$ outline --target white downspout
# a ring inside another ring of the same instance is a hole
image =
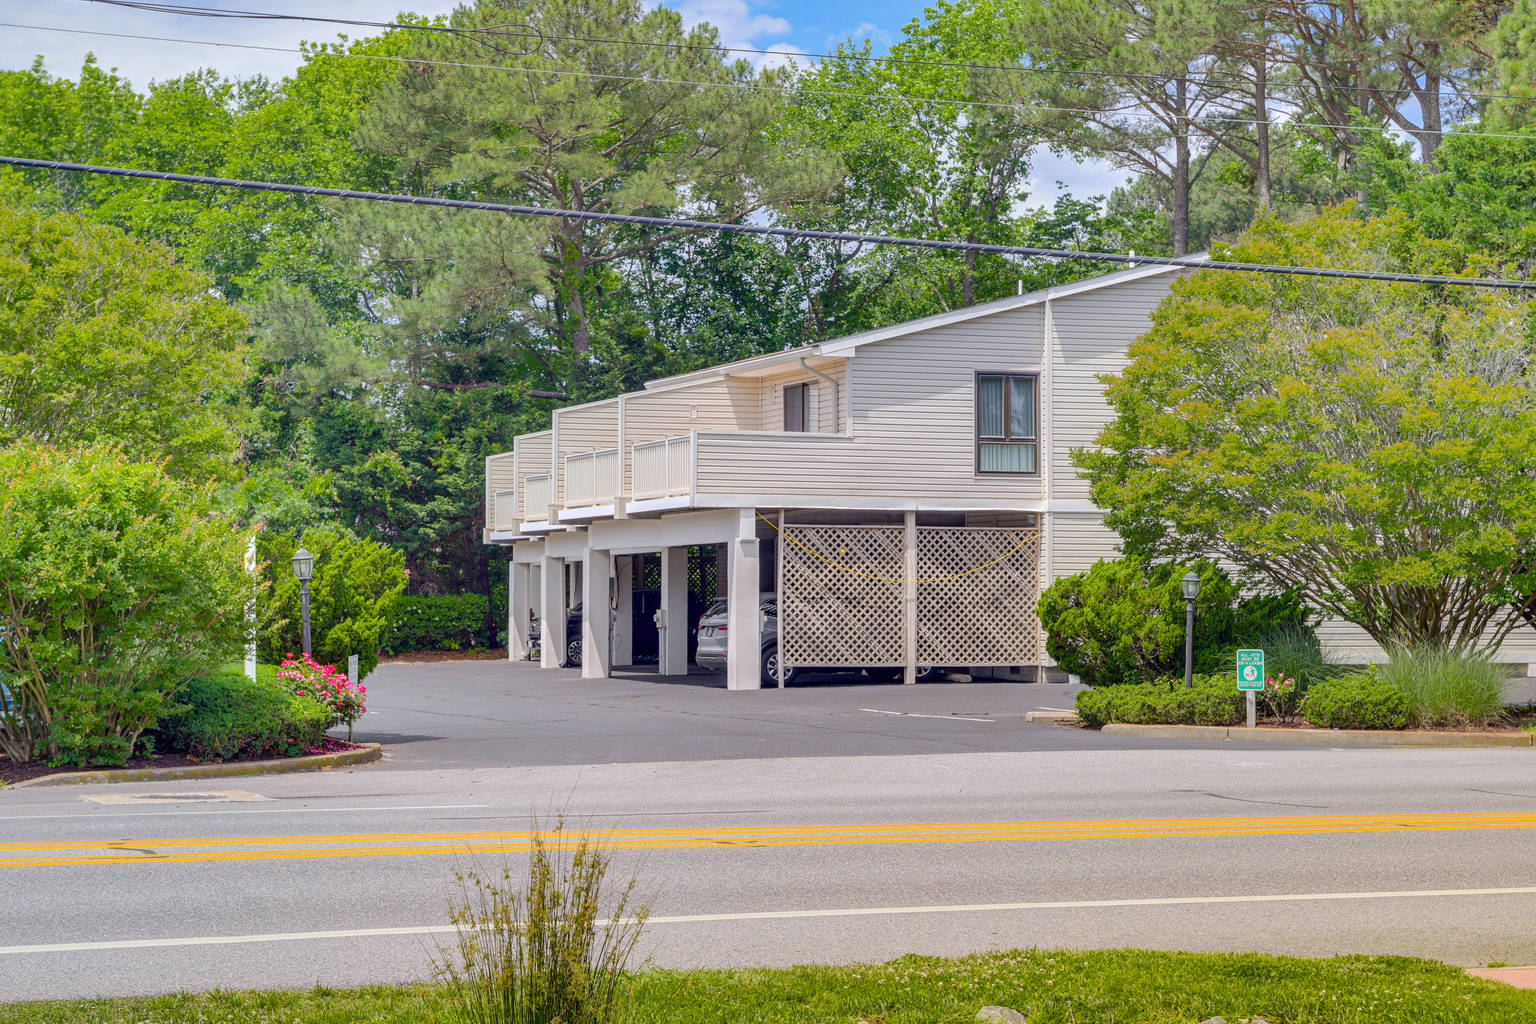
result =
[[[804,370],[829,383],[832,388],[832,406],[834,414],[834,428],[833,433],[840,433],[841,410],[840,401],[840,388],[836,379],[817,369],[810,367],[807,362],[807,357],[798,357],[798,364]]]

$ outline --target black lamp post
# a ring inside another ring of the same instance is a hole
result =
[[[309,585],[313,575],[313,557],[302,545],[292,558],[295,574],[300,583],[301,591],[302,633],[302,648],[305,655],[311,654],[311,641],[309,595]]]
[[[1181,589],[1186,602],[1185,674],[1185,687],[1189,689],[1192,685],[1193,665],[1193,641],[1195,602],[1201,588],[1201,578],[1191,569],[1181,578]]]

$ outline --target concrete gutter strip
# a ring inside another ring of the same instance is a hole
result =
[[[286,759],[163,767],[96,770],[48,775],[9,785],[6,789],[31,787],[216,778],[268,774],[283,774],[362,764],[379,760],[382,755],[382,746],[377,743],[362,743],[358,749]]]
[[[1035,710],[1026,712],[1025,717],[1026,722],[1055,722],[1078,723],[1078,715],[1072,711]]]
[[[1507,747],[1536,747],[1536,733],[1477,733],[1471,732],[1297,729],[1268,727],[1160,725],[1108,724],[1100,728],[1103,734],[1168,739],[1230,740],[1333,745]]]

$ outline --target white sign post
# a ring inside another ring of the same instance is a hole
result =
[[[1265,677],[1263,650],[1250,649],[1237,651],[1236,660],[1236,672],[1238,689],[1246,694],[1246,724],[1248,728],[1256,728],[1256,693],[1263,690]]]

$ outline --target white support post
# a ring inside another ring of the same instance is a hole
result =
[[[530,647],[530,630],[532,598],[531,587],[531,564],[514,562],[509,563],[508,589],[507,660],[518,661],[527,659]]]
[[[629,555],[614,559],[617,582],[617,606],[614,612],[612,636],[612,651],[611,664],[616,667],[633,665],[633,634],[634,630],[633,613],[633,587],[636,564],[642,556],[638,555]]]
[[[564,589],[565,571],[564,560],[556,557],[544,556],[540,563],[540,604],[539,611],[541,623],[540,664],[541,668],[556,668],[561,665],[565,650],[566,613]]]
[[[728,600],[727,689],[732,690],[760,689],[761,685],[762,621],[759,585],[760,574],[759,544],[756,535],[755,509],[741,509],[737,538],[728,545]]]
[[[248,604],[246,610],[246,622],[249,630],[244,659],[244,673],[252,682],[256,682],[258,662],[256,634],[257,615],[254,597]],[[244,563],[247,574],[255,578],[258,567],[256,536],[253,532],[248,542]]]
[[[917,578],[917,526],[915,510],[907,510],[904,515],[903,629],[903,648],[904,684],[913,684],[917,683],[917,605],[918,601]]]
[[[688,551],[686,547],[666,547],[661,554],[661,603],[662,625],[659,640],[659,674],[663,676],[687,675],[688,671],[687,659],[689,622],[688,599]]]
[[[581,574],[582,618],[582,653],[581,676],[584,680],[609,678],[611,661],[610,640],[610,585],[613,580],[613,558],[611,552],[588,547]]]

